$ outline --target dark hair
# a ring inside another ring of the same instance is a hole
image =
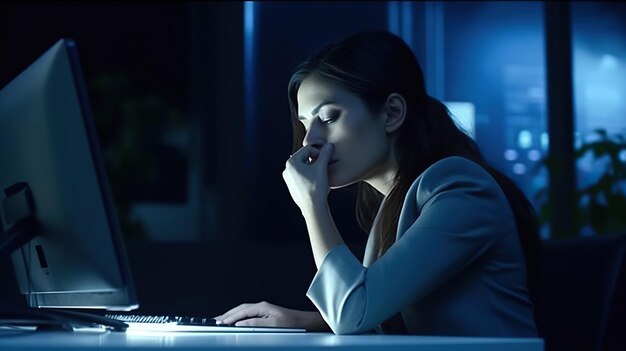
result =
[[[538,227],[535,211],[526,197],[508,177],[487,164],[473,139],[458,128],[452,119],[446,106],[439,101],[427,95],[423,76],[419,63],[409,46],[399,37],[388,31],[359,32],[335,44],[329,45],[296,67],[288,84],[288,95],[292,116],[293,138],[293,152],[301,147],[305,132],[303,125],[298,120],[297,92],[303,80],[311,76],[344,88],[360,97],[372,112],[380,111],[390,93],[397,93],[403,96],[407,105],[406,119],[397,131],[395,148],[398,164],[394,185],[388,197],[380,219],[379,255],[383,254],[395,241],[398,219],[406,193],[415,179],[433,163],[450,156],[460,156],[470,159],[483,167],[492,175],[504,192],[513,211],[527,267],[529,288],[533,294],[537,283],[539,243]],[[367,183],[359,182],[356,211],[359,225],[367,232],[371,231],[372,224],[381,203],[383,196]]]

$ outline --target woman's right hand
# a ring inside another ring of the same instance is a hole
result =
[[[214,317],[217,324],[233,324],[237,326],[285,327],[290,328],[302,328],[311,331],[330,331],[330,329],[323,320],[318,312],[312,312],[289,309],[268,303],[264,301],[263,302],[251,304],[248,303],[240,305],[219,316]]]
[[[282,174],[291,196],[293,200],[303,213],[308,212],[314,204],[326,204],[326,200],[329,192],[328,175],[328,164],[331,159],[333,152],[333,144],[326,143],[319,149],[310,145],[305,146],[295,152],[285,164],[285,169]]]

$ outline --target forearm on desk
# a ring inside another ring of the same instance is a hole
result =
[[[328,325],[323,319],[321,315],[318,311],[301,311],[302,313],[301,319],[302,325],[307,331],[328,332],[332,331]]]

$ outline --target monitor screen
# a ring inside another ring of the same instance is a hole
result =
[[[34,200],[35,215],[41,225],[41,229],[36,237],[10,254],[21,294],[26,295],[30,307],[79,308],[92,308],[112,310],[131,310],[138,307],[122,236],[120,231],[87,97],[86,88],[79,63],[76,45],[72,39],[61,39],[0,91],[0,191],[5,192],[16,184],[27,184]],[[3,231],[9,226],[6,208],[0,207]]]

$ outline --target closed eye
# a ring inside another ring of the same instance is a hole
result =
[[[339,112],[335,112],[324,118],[320,117],[320,120],[325,124],[330,124],[334,122],[339,118],[340,114]]]

